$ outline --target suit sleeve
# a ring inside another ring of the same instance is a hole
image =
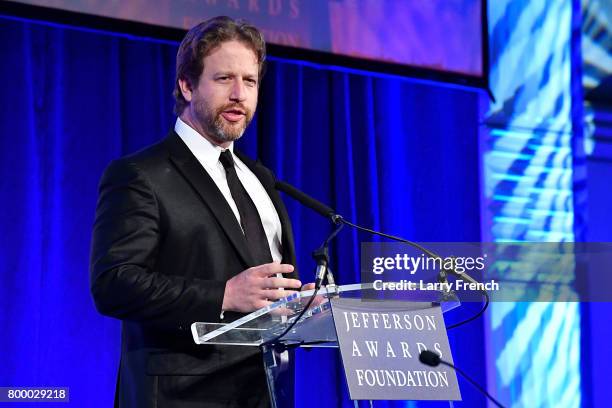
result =
[[[98,200],[93,231],[90,277],[91,291],[97,309],[102,314],[124,320],[136,321],[156,327],[171,329],[186,329],[194,321],[218,321],[225,288],[225,282],[183,278],[179,276],[163,274],[156,270],[156,261],[161,239],[158,203],[150,183],[134,164],[121,160],[111,163],[104,173],[100,182]]]

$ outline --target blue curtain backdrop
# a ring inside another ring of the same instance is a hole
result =
[[[88,257],[98,180],[107,162],[161,139],[174,124],[172,93],[176,44],[0,17],[0,166],[2,173],[0,180],[0,331],[0,385],[43,386],[69,386],[72,406],[109,407],[112,403],[120,339],[118,322],[98,315],[89,296]],[[272,58],[262,87],[258,115],[238,146],[276,171],[277,176],[330,204],[352,221],[420,241],[480,241],[478,126],[479,95],[471,91],[391,77],[364,74]],[[335,350],[298,352],[297,367],[297,406],[351,407]],[[310,254],[330,229],[325,220],[290,201],[286,202],[293,220],[300,269],[305,282],[313,270]],[[450,333],[455,362],[485,384],[483,325],[478,321]],[[333,250],[333,266],[340,283],[358,282],[359,243],[373,238],[345,229]],[[484,406],[484,400],[460,378],[464,402],[455,406]],[[479,304],[469,304],[446,318],[454,322],[479,309]],[[375,406],[405,406],[411,403],[379,403]],[[317,392],[308,391],[316,383]]]

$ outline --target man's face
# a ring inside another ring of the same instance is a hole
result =
[[[204,68],[197,85],[190,89],[186,82],[181,81],[181,89],[186,100],[190,103],[181,117],[186,117],[190,125],[217,144],[227,144],[241,137],[252,118],[256,108],[258,95],[259,68],[255,53],[241,42],[235,41],[229,41],[223,43],[204,58]]]

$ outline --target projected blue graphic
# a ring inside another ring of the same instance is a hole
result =
[[[490,229],[490,239],[497,241],[560,242],[574,241],[574,204],[573,199],[571,57],[572,3],[553,1],[532,2],[526,1],[489,1],[489,21],[491,56],[491,89],[497,100],[491,107],[486,123],[484,152],[485,219]],[[494,390],[502,401],[510,401],[513,406],[546,407],[577,407],[581,406],[580,345],[580,311],[578,303],[492,303],[490,312],[489,387]],[[572,291],[573,271],[566,270],[548,278]],[[528,282],[537,277],[516,269],[509,272],[519,283]]]

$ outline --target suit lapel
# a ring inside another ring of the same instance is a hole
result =
[[[254,161],[235,149],[234,152],[241,160],[256,176],[259,179],[271,200],[279,216],[283,233],[282,236],[282,245],[283,259],[285,263],[290,263],[294,265],[296,262],[294,240],[290,219],[285,206],[279,194],[274,185],[275,181],[270,171],[259,163]]]
[[[170,152],[170,159],[174,164],[183,176],[190,184],[209,208],[229,238],[236,250],[246,265],[249,267],[255,266],[244,236],[241,228],[232,210],[215,183],[210,176],[176,133],[172,131],[166,140],[167,145]]]

